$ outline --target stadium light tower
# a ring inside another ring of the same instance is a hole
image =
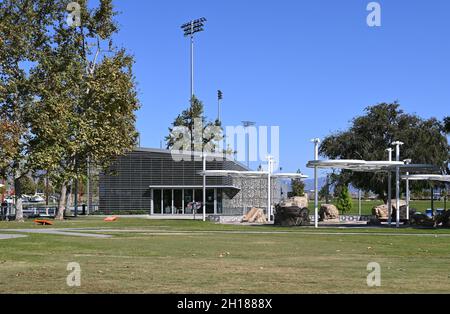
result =
[[[184,33],[185,38],[186,37],[190,37],[190,52],[191,74],[191,79],[190,77],[191,83],[191,106],[192,104],[192,99],[194,95],[194,34],[200,32],[204,31],[204,24],[207,20],[203,16],[202,18],[194,20],[192,20],[189,22],[182,25],[181,27]]]

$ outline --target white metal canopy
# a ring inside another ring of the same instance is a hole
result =
[[[408,175],[402,176],[402,180],[423,181],[431,181],[446,182],[450,182],[450,175],[445,175],[427,174],[418,174],[414,175]]]
[[[392,168],[397,168],[405,164],[404,162],[396,161],[376,161],[354,160],[320,160],[316,159],[308,162],[307,167],[315,169],[315,227],[318,228],[318,195],[317,172],[317,168],[326,169],[336,169],[349,170],[357,172],[374,172],[385,171],[389,172],[392,171]],[[315,150],[316,151],[315,157],[318,158],[317,147],[319,142],[317,141]]]
[[[257,178],[264,177],[270,174],[266,171],[248,171],[226,170],[207,170],[199,172],[200,175],[204,175],[208,177],[238,177]],[[305,179],[309,177],[300,173],[270,173],[271,177],[276,178],[296,178]]]
[[[387,171],[391,167],[401,166],[405,163],[394,161],[376,161],[354,160],[312,160],[307,163],[307,167],[312,168],[316,168],[327,169],[331,168],[336,169],[340,169],[356,171],[383,171],[383,170]]]

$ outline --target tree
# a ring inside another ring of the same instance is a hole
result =
[[[44,50],[47,43],[48,35],[47,31],[57,7],[53,1],[37,0],[5,0],[0,2],[0,119],[1,123],[0,132],[0,164],[0,169],[2,177],[9,176],[14,177],[14,184],[16,199],[16,221],[23,221],[20,179],[27,174],[30,168],[29,161],[27,157],[29,124],[26,118],[26,111],[32,105],[33,95],[27,71],[36,60],[40,52]]]
[[[221,122],[217,120],[213,122],[207,120],[207,118],[204,114],[204,107],[202,102],[194,96],[192,97],[190,107],[177,116],[169,129],[169,135],[165,137],[167,149],[178,148],[184,148],[179,150],[202,151],[217,151],[219,141],[223,140]]]
[[[299,178],[294,178],[296,179],[291,179],[292,196],[294,197],[297,196],[304,196],[305,194],[305,190],[304,192],[305,185],[303,181]],[[300,169],[299,171],[298,169],[297,173],[301,173]]]
[[[450,116],[445,118],[444,119],[443,124],[445,132],[448,134],[450,134]]]
[[[101,0],[98,8],[89,10],[85,1],[79,1],[81,9],[81,25],[74,27],[68,25],[64,19],[65,1],[60,3],[62,9],[56,19],[49,47],[39,55],[38,64],[31,73],[31,79],[35,88],[35,102],[28,112],[28,116],[31,123],[30,158],[36,169],[46,169],[55,185],[61,187],[57,215],[56,219],[62,219],[66,206],[67,193],[71,191],[72,181],[84,179],[88,165],[106,170],[116,157],[129,151],[135,146],[137,134],[135,127],[135,112],[139,107],[134,76],[132,67],[135,60],[124,51],[114,47],[112,37],[118,29],[113,18],[116,14],[113,8],[111,0]],[[103,44],[108,43],[108,54],[104,54]]]
[[[30,176],[26,175],[25,176],[21,176],[18,180],[20,185],[21,190],[21,194],[23,194],[34,195],[36,191],[36,185],[32,178]]]
[[[350,195],[348,187],[345,185],[341,187],[340,192],[337,198],[336,203],[336,207],[343,213],[350,212],[353,206],[352,199]]]
[[[387,160],[387,154],[385,149],[391,146],[392,142],[398,140],[403,142],[400,159],[412,158],[413,163],[421,163],[442,166],[448,155],[448,144],[447,139],[443,132],[441,123],[435,118],[423,119],[415,115],[404,113],[397,102],[390,104],[384,103],[366,108],[365,115],[354,118],[349,129],[345,131],[335,133],[325,138],[320,147],[320,154],[332,159]],[[386,201],[387,177],[384,173],[363,173],[343,171],[339,175],[341,184],[352,184],[355,188],[374,192]]]

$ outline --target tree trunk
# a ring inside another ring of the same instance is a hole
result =
[[[20,176],[14,179],[15,198],[16,202],[15,206],[16,210],[16,219],[14,219],[18,222],[24,222],[23,211],[22,195],[20,183]]]
[[[58,204],[58,208],[57,213],[55,217],[55,219],[59,220],[63,220],[64,218],[65,205],[66,201],[67,186],[66,182],[63,182],[61,186],[60,196]]]
[[[69,184],[66,191],[66,199],[65,214],[66,218],[68,216],[71,216],[71,211],[70,209],[72,205],[72,183],[69,183]]]

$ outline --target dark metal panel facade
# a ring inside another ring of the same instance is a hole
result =
[[[100,211],[143,211],[150,212],[151,206],[151,193],[150,186],[202,186],[202,176],[198,174],[202,169],[202,161],[187,160],[181,161],[174,161],[173,157],[169,151],[145,149],[137,149],[124,156],[119,157],[112,165],[109,172],[100,174],[99,183],[99,207]],[[231,160],[216,160],[207,162],[207,170],[246,170],[245,167]],[[207,180],[207,186],[229,186],[233,183],[231,178],[223,177],[209,177]]]

